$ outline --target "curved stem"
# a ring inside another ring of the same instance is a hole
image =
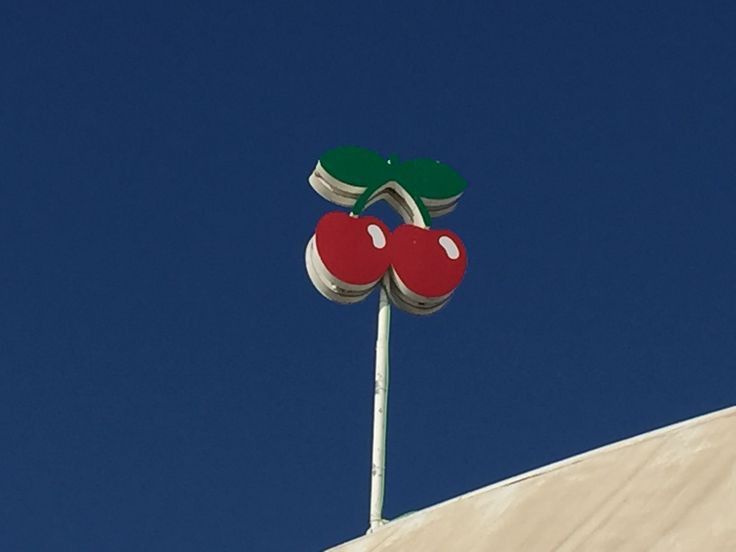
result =
[[[375,185],[370,187],[366,187],[364,191],[356,201],[351,210],[351,213],[358,215],[366,208],[368,202],[375,193],[382,185]]]
[[[383,184],[366,188],[355,203],[351,211],[355,216],[361,214],[369,204],[380,199],[384,199],[398,211],[404,222],[429,228],[431,224],[431,217],[421,198],[396,181],[388,181]]]

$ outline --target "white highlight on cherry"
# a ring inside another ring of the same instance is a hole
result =
[[[448,236],[443,235],[438,240],[440,245],[445,251],[447,255],[451,260],[455,260],[459,258],[460,253],[459,249],[453,240]]]
[[[378,249],[383,249],[386,245],[386,238],[384,234],[379,226],[375,224],[369,224],[367,227],[367,231],[370,236],[372,240],[373,246]]]

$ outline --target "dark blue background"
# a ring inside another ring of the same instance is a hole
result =
[[[0,545],[2,551],[318,550],[358,535],[367,528],[376,296],[352,308],[331,304],[318,295],[305,275],[303,251],[317,219],[333,207],[311,191],[306,179],[322,151],[350,143],[403,157],[433,157],[453,165],[471,183],[457,211],[436,223],[460,233],[471,255],[466,279],[447,308],[428,319],[393,311],[386,515],[391,518],[590,448],[732,404],[736,379],[736,227],[735,10],[732,2],[667,2],[658,10],[636,2],[485,3],[365,3],[181,2],[168,4],[80,1],[71,6],[7,1],[0,8]]]

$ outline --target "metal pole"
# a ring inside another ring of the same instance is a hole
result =
[[[380,289],[377,332],[375,367],[374,407],[372,458],[370,512],[370,524],[369,533],[385,523],[382,514],[384,495],[385,473],[385,459],[387,416],[387,405],[389,378],[388,348],[389,342],[390,316],[390,305],[385,288],[381,284]]]

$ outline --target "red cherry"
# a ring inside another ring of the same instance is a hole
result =
[[[378,282],[387,270],[390,262],[389,230],[383,222],[372,216],[352,216],[344,212],[336,211],[325,214],[318,222],[315,233],[315,241],[316,253],[329,273],[337,283],[358,286],[369,286]]]
[[[392,233],[392,261],[393,273],[412,293],[424,298],[434,299],[449,295],[459,284],[463,277],[467,264],[467,255],[463,243],[455,233],[448,230],[434,230],[403,224]]]

